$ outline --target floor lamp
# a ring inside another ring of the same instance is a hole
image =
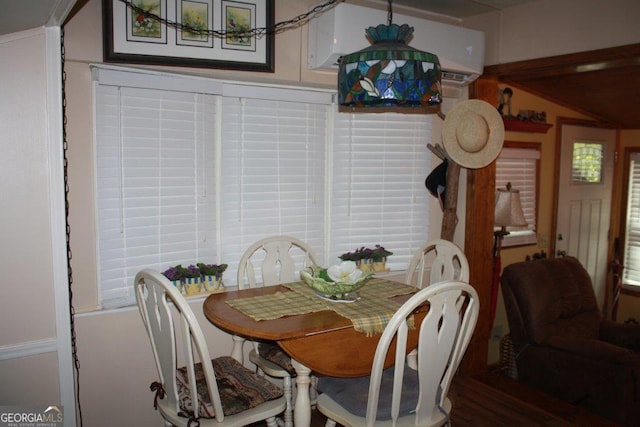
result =
[[[493,282],[492,287],[490,313],[491,325],[493,325],[496,311],[501,270],[501,257],[500,255],[503,237],[510,234],[506,227],[521,227],[527,225],[521,205],[519,190],[512,189],[511,183],[507,183],[506,188],[496,190],[494,227],[500,227],[500,229],[494,232],[494,242],[493,255],[494,259],[493,274]]]

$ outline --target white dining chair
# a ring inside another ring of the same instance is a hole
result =
[[[462,249],[452,242],[442,239],[436,239],[427,243],[419,250],[415,253],[408,266],[405,277],[405,283],[415,286],[421,289],[426,286],[445,280],[459,280],[467,282],[470,274],[468,261]]]
[[[146,269],[138,273],[135,278],[135,293],[140,314],[149,337],[159,377],[158,381],[152,383],[151,390],[156,392],[154,405],[168,425],[185,427],[191,425],[227,427],[240,427],[265,420],[269,427],[277,427],[276,416],[286,409],[286,401],[280,388],[242,365],[231,357],[220,357],[212,360],[202,331],[192,310],[178,289],[158,272]],[[178,368],[179,359],[184,366]]]
[[[318,259],[307,244],[292,236],[274,236],[258,240],[246,250],[239,263],[237,281],[239,289],[253,288],[263,286],[269,286],[296,281],[300,281],[300,271],[306,268],[318,265]],[[293,423],[293,405],[292,376],[296,375],[291,363],[291,358],[274,343],[258,342],[253,341],[253,347],[249,353],[249,360],[256,365],[260,372],[275,378],[282,378],[284,391],[287,404],[284,420],[285,427],[291,427]],[[232,355],[242,361],[242,348],[244,340],[240,337],[234,336],[234,348]]]
[[[478,295],[472,286],[462,281],[445,281],[424,288],[408,299],[391,318],[379,340],[373,360],[370,377],[342,378],[320,377],[318,387],[317,409],[327,417],[326,427],[332,427],[339,423],[344,426],[439,426],[448,422],[452,404],[447,396],[451,382],[469,343],[477,321],[479,309]],[[416,308],[428,303],[428,312],[419,326],[417,371],[408,367],[405,360],[410,319]],[[385,358],[391,351],[394,362],[392,367],[384,369]]]
[[[428,242],[415,253],[408,266],[405,276],[405,283],[411,285],[415,286],[421,289],[432,284],[447,280],[457,280],[468,282],[470,274],[468,261],[462,249],[452,242],[442,239],[436,239]],[[416,369],[416,351],[411,351],[407,356],[407,361],[412,368]]]

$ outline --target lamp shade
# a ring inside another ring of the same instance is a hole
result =
[[[384,112],[388,111],[422,113],[436,113],[440,111],[441,97],[441,73],[439,61],[436,55],[418,50],[408,46],[407,42],[415,30],[406,24],[400,26],[395,24],[381,25],[370,27],[365,31],[372,45],[357,52],[343,56],[340,60],[338,75],[338,92],[340,111]]]
[[[513,190],[509,184],[506,189],[498,189],[496,192],[495,215],[494,225],[500,227],[505,227],[526,226],[527,224],[522,208],[519,190]]]

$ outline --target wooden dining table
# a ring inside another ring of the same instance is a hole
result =
[[[326,302],[326,309],[300,314],[293,314],[267,320],[256,320],[231,305],[237,302],[249,298],[273,295],[279,292],[293,292],[286,284],[282,285],[223,292],[209,295],[204,301],[203,308],[206,318],[217,327],[233,335],[252,340],[276,342],[292,359],[292,364],[296,372],[296,382],[297,390],[294,415],[294,426],[309,426],[311,421],[311,408],[309,391],[310,374],[338,377],[356,377],[369,375],[374,354],[380,337],[380,333],[368,334],[357,331],[352,321],[332,310],[335,304],[359,304],[367,301],[357,301],[352,303],[336,302]],[[399,305],[418,289],[394,282],[376,278],[378,286],[386,285],[397,287],[403,294],[389,297]],[[410,331],[408,349],[415,348],[417,344],[417,327]],[[428,308],[423,307],[414,312],[414,321],[416,326],[424,317]],[[391,353],[387,355],[387,366],[391,366],[395,354]],[[241,351],[236,350],[232,356],[242,361]],[[368,294],[361,298],[376,299],[375,295]]]

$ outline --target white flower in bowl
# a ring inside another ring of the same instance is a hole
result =
[[[346,283],[355,283],[360,279],[362,275],[362,271],[358,269],[355,262],[351,261],[344,261],[339,264],[328,267],[327,272],[328,276],[335,282]]]

